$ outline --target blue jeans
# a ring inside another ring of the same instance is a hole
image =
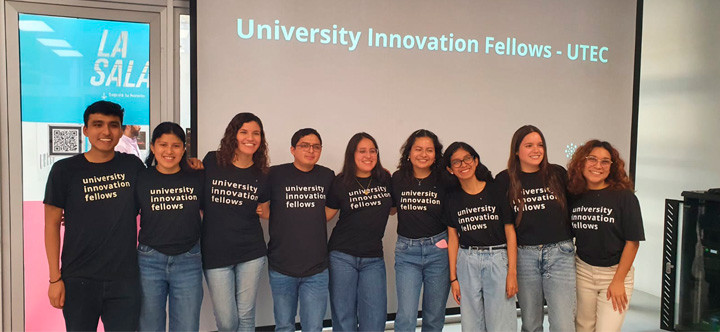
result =
[[[442,243],[447,243],[447,230],[441,233],[431,237],[416,239],[411,239],[398,235],[395,252],[396,289],[397,293],[398,308],[395,323],[395,331],[415,331],[417,315],[421,289],[423,290],[422,311],[422,331],[441,331],[444,324],[446,303],[448,298],[450,286],[449,281],[449,269],[447,245],[441,248],[435,244]]]
[[[269,268],[269,278],[273,300],[274,317],[276,325],[275,331],[295,331],[295,318],[298,311],[298,301],[300,306],[300,320],[302,331],[321,331],[323,326],[323,320],[326,312],[327,306],[329,274],[327,269],[314,275],[307,277],[294,277],[283,274]]]
[[[255,331],[255,305],[258,286],[262,270],[266,262],[267,258],[263,256],[253,260],[219,268],[205,269],[205,275],[213,304],[218,331]]]
[[[333,330],[338,331],[384,331],[387,315],[387,300],[385,263],[383,257],[367,258],[356,257],[339,251],[331,251],[330,258],[329,276],[330,280],[330,295]]]
[[[556,243],[533,246],[518,246],[518,300],[521,308],[522,326],[521,330],[529,332],[543,331],[543,298],[547,301],[549,325],[551,331],[575,331],[576,300],[577,302],[576,284],[575,249],[572,240],[567,240]]]
[[[166,255],[144,244],[138,244],[138,260],[140,273],[141,293],[141,305],[139,325],[139,331],[166,331],[166,301],[169,306],[169,330],[174,331],[184,330],[189,331],[197,331],[199,327],[199,319],[203,295],[202,278],[202,268],[200,247],[199,242],[185,253],[174,255]]]
[[[460,249],[457,258],[457,274],[461,295],[460,307],[461,311],[461,325],[463,331],[517,331],[517,318],[515,297],[507,298],[506,293],[506,281],[508,269],[507,249],[493,250]]]

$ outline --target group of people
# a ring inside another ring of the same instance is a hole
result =
[[[547,303],[551,331],[620,330],[633,288],[633,260],[644,235],[638,202],[617,150],[608,143],[592,139],[579,148],[566,169],[548,162],[543,134],[534,126],[523,126],[512,136],[508,168],[494,178],[471,145],[455,141],[444,150],[436,134],[423,129],[413,132],[402,145],[400,162],[392,175],[381,165],[379,148],[374,137],[364,132],[353,135],[347,145],[340,174],[318,164],[323,147],[321,135],[312,128],[299,129],[290,140],[293,162],[270,167],[263,122],[252,113],[239,113],[229,122],[217,150],[189,163],[186,157],[184,131],[176,123],[162,122],[152,131],[150,152],[144,165],[137,157],[113,151],[122,135],[123,109],[118,104],[100,100],[85,109],[83,132],[92,146],[88,152],[56,162],[49,175],[45,198],[45,240],[50,276],[48,294],[53,307],[62,308],[67,330],[95,330],[101,317],[106,330],[198,330],[205,275],[219,332],[255,330],[255,303],[262,270],[268,264],[276,331],[294,331],[298,306],[302,330],[321,331],[329,293],[333,331],[382,331],[387,318],[386,273],[382,241],[389,215],[397,214],[398,223],[395,253],[395,270],[398,307],[394,327],[396,331],[414,331],[422,293],[422,331],[442,331],[449,293],[460,306],[463,331],[516,331],[516,295],[521,309],[522,331],[542,331],[544,299]],[[266,246],[260,218],[267,219],[270,239]],[[328,242],[326,223],[340,213]],[[60,265],[60,230],[65,227]],[[136,239],[138,212],[141,228]]]

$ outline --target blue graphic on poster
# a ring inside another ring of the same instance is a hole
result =
[[[124,124],[149,125],[149,24],[20,14],[19,19],[21,53],[20,58],[21,74],[21,102],[23,122],[63,123],[82,123],[82,113],[89,104],[101,99],[116,102],[125,108]]]

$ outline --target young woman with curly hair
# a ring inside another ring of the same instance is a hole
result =
[[[625,163],[620,157],[618,151],[607,141],[591,140],[578,148],[568,166],[569,181],[568,190],[572,194],[570,207],[572,227],[575,234],[577,250],[577,300],[578,306],[576,322],[577,331],[620,331],[633,289],[634,279],[634,269],[632,265],[639,246],[639,242],[645,239],[639,202],[633,192],[633,184],[624,170]]]
[[[205,276],[213,303],[218,331],[255,330],[255,302],[261,271],[266,262],[267,249],[258,215],[256,211],[259,203],[268,202],[266,183],[269,162],[265,134],[261,120],[253,113],[239,113],[229,122],[217,151],[211,151],[204,157],[205,177],[204,215],[202,241],[202,254]]]
[[[397,300],[398,306],[395,324],[395,331],[415,331],[421,291],[423,295],[422,306],[422,331],[439,331],[443,329],[446,304],[450,288],[447,243],[447,228],[442,215],[445,192],[442,165],[442,145],[435,134],[425,129],[419,129],[412,133],[403,144],[398,169],[392,176],[392,194],[398,213],[397,241],[395,251],[395,265]]]

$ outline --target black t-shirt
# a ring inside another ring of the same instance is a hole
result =
[[[325,208],[327,196],[334,178],[334,171],[316,164],[310,172],[303,172],[290,163],[271,167],[269,176],[270,208],[268,256],[269,265],[273,270],[292,277],[305,277],[314,275],[326,269],[328,265],[327,246],[327,232]]]
[[[433,172],[427,177],[423,179],[417,179],[413,177],[405,178],[400,171],[396,171],[392,176],[392,193],[394,204],[397,208],[398,218],[398,224],[397,233],[404,237],[414,239],[429,237],[436,235],[446,230],[446,223],[443,219],[443,210],[442,203],[445,197],[445,187],[441,180],[440,175]]]
[[[522,197],[524,201],[524,208],[520,222],[516,229],[518,245],[537,245],[555,243],[572,238],[567,210],[563,208],[549,188],[543,181],[540,172],[528,173],[521,172],[519,178],[522,185]],[[550,164],[550,169],[561,182],[562,189],[566,187],[567,173],[564,168],[558,165]],[[509,185],[509,178],[508,171],[504,170],[496,176],[496,182],[507,192]],[[515,202],[511,202],[513,209],[513,222],[517,215],[518,207]]]
[[[223,267],[249,261],[266,255],[267,251],[262,228],[256,211],[258,203],[263,203],[269,200],[267,192],[267,176],[255,167],[242,169],[232,165],[223,168],[217,164],[216,151],[207,152],[203,162],[205,168],[204,203],[204,212],[201,244],[202,248],[203,268],[208,269]]]
[[[183,171],[173,174],[164,174],[157,171],[154,166],[140,171],[136,188],[136,198],[139,205],[141,217],[141,228],[139,234],[139,242],[167,255],[177,255],[188,251],[197,243],[200,237],[201,224],[200,205],[202,201],[204,176],[202,171]]]
[[[327,207],[340,210],[340,215],[329,241],[329,250],[337,250],[356,257],[383,257],[382,241],[392,203],[390,188],[390,178],[388,174],[385,181],[381,182],[374,178],[354,178],[352,184],[347,185],[340,176],[336,177],[327,200]]]
[[[577,253],[580,259],[591,265],[607,267],[615,265],[619,263],[626,241],[641,241],[645,240],[640,207],[637,198],[631,190],[612,190],[607,188],[600,190],[591,190],[572,199],[571,210],[571,222],[576,239]]]
[[[137,276],[138,271],[136,247],[137,233],[137,209],[134,198],[134,190],[138,173],[144,166],[137,156],[116,152],[112,160],[102,163],[91,163],[81,154],[56,162],[51,169],[43,203],[64,209],[65,229],[61,259],[62,278],[79,277],[107,281]]]
[[[446,215],[450,226],[458,230],[459,244],[463,246],[495,246],[507,243],[505,232],[505,224],[513,224],[510,207],[505,196],[505,192],[494,183],[487,182],[485,188],[480,193],[473,195],[467,193],[460,188],[449,193],[446,202]]]

